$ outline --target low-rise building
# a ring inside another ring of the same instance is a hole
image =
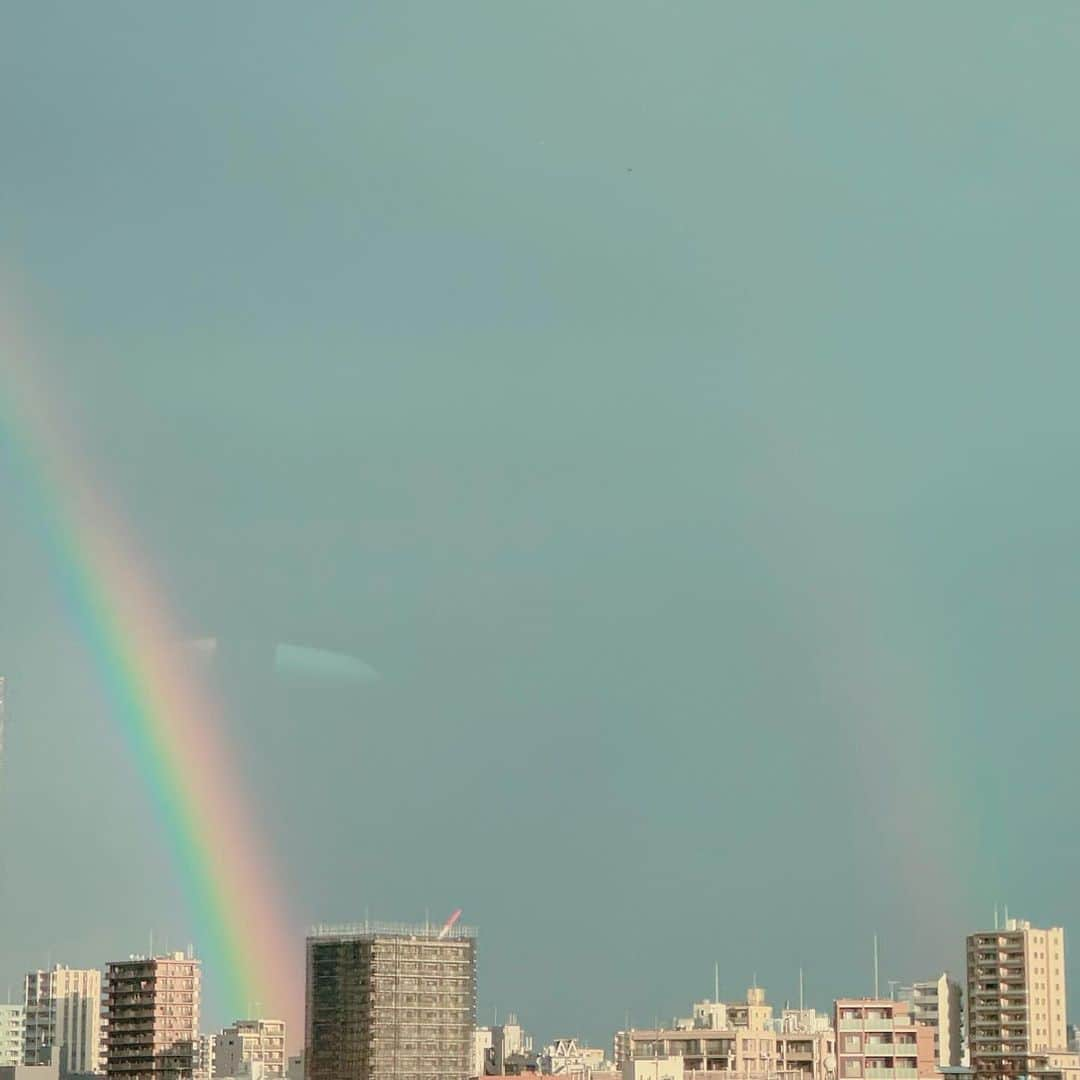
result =
[[[540,1070],[550,1075],[573,1077],[577,1080],[590,1080],[596,1072],[604,1071],[606,1065],[605,1054],[602,1049],[581,1045],[576,1037],[557,1038],[542,1050],[538,1059]]]
[[[629,1058],[623,1063],[621,1071],[622,1080],[686,1080],[682,1056],[668,1056],[649,1058]]]
[[[726,1070],[729,1078],[769,1078],[784,1074],[795,1080],[827,1080],[834,1070],[836,1042],[832,1027],[819,1030],[798,1030],[794,1019],[789,1020],[788,1031],[766,1001],[763,988],[753,987],[748,991],[746,1001],[734,1003],[702,1002],[694,1004],[693,1019],[675,1022],[669,1029],[633,1029],[617,1033],[614,1046],[616,1064],[620,1069],[629,1061],[681,1057],[686,1072]]]
[[[20,1064],[4,1066],[0,1066],[0,1080],[59,1080],[60,1075],[59,1060],[59,1054],[55,1047],[46,1047],[39,1056],[41,1060],[31,1064]]]
[[[264,1077],[284,1078],[286,1065],[285,1042],[285,1025],[283,1021],[263,1019],[238,1020],[215,1037],[213,1054],[214,1064],[214,1076],[219,1078],[240,1076],[245,1063],[260,1063]]]

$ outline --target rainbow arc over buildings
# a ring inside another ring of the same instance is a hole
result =
[[[300,1034],[302,983],[292,925],[283,908],[283,893],[256,823],[254,810],[222,728],[222,709],[194,670],[170,605],[118,509],[92,471],[40,361],[14,331],[14,322],[0,314],[0,464],[12,469],[31,506],[65,598],[104,685],[110,708],[155,810],[190,912],[207,981],[222,1007],[236,1018],[246,1017],[256,1001],[264,1014],[286,1019],[294,1038]],[[131,917],[140,925],[138,898],[130,898]]]

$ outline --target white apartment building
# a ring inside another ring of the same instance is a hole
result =
[[[24,1005],[0,1004],[0,1067],[21,1065],[23,1061],[25,1036],[25,1014]]]
[[[285,1049],[285,1021],[266,1019],[239,1020],[216,1036],[214,1042],[214,1076],[220,1078],[242,1076],[246,1066],[249,1073],[258,1071],[265,1077],[284,1077],[287,1063]],[[252,1064],[261,1065],[261,1070],[250,1070]]]
[[[56,1047],[55,1059],[61,1075],[95,1073],[101,1071],[101,972],[95,969],[73,969],[57,965],[50,970],[38,970],[27,974],[24,986],[25,1021],[24,1060],[28,1066],[48,1062],[47,1048]]]
[[[920,982],[899,989],[897,997],[911,1006],[911,1016],[917,1026],[930,1028],[933,1032],[935,1059],[938,1067],[956,1067],[962,1065],[962,991],[959,982],[942,973],[938,978]]]
[[[489,1053],[493,1046],[492,1029],[488,1027],[476,1027],[473,1032],[473,1060],[471,1076],[476,1077],[483,1077],[486,1072],[486,1065]]]
[[[215,1048],[216,1036],[201,1033],[194,1041],[193,1054],[192,1080],[211,1080],[215,1075]]]

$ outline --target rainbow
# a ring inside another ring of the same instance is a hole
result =
[[[294,935],[280,904],[282,893],[254,822],[250,803],[222,731],[221,710],[190,665],[178,625],[151,568],[138,549],[116,506],[104,491],[61,408],[59,395],[46,383],[41,361],[10,331],[11,319],[0,316],[9,329],[0,343],[0,460],[11,462],[34,513],[65,598],[100,674],[112,713],[148,793],[171,853],[192,921],[207,991],[233,1019],[247,1016],[253,1002],[263,1003],[263,1014],[285,1019],[293,1039],[299,1034],[302,976],[293,965]]]

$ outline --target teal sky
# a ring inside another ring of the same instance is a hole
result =
[[[383,680],[344,691],[278,684],[255,663],[221,671],[228,721],[298,923],[464,913],[481,930],[481,1010],[514,1010],[541,1036],[576,1033],[606,1045],[615,1027],[678,1013],[711,990],[714,959],[727,997],[758,979],[777,1003],[795,995],[800,964],[814,1004],[870,989],[871,934],[881,934],[883,977],[907,980],[960,964],[963,934],[989,922],[995,900],[1036,921],[1074,927],[1080,872],[1072,802],[1078,757],[1080,598],[1078,226],[1080,14],[1072,4],[433,3],[61,4],[41,1],[8,10],[0,43],[0,265],[53,380],[62,385],[96,476],[115,493],[191,636],[328,646],[364,658]],[[9,467],[0,465],[0,671],[9,677],[8,737],[0,797],[0,988],[47,960],[92,965],[192,935],[170,861]],[[225,1021],[210,987],[207,1026]]]

